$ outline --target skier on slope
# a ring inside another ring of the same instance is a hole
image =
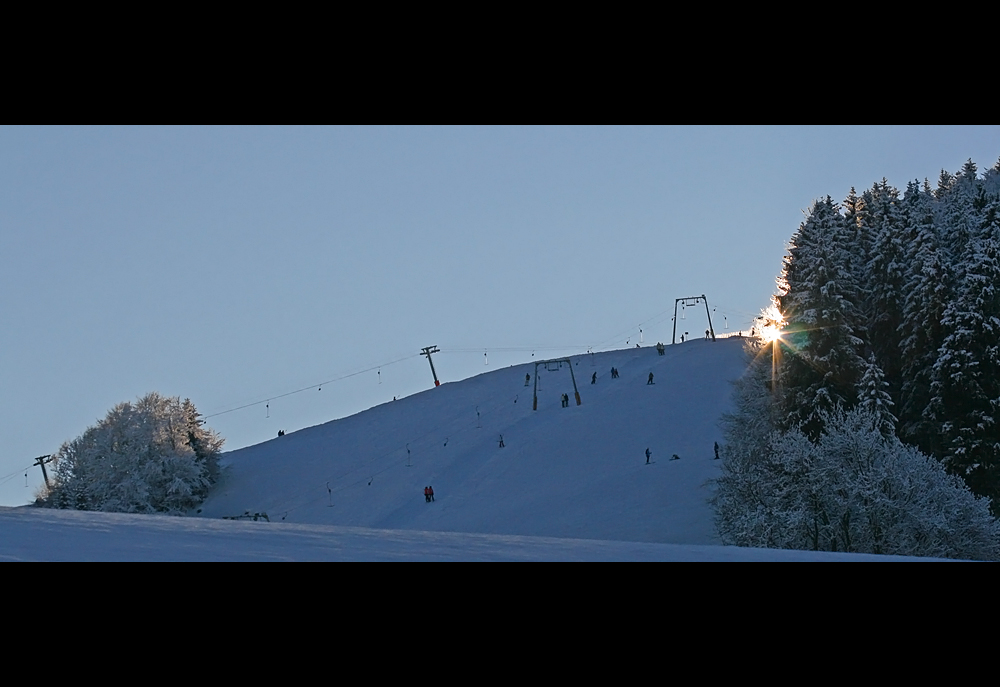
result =
[[[646,465],[650,464],[651,450],[647,447],[646,452],[645,450],[646,460]]]
[[[652,372],[650,372],[648,378],[647,385],[652,385],[654,384],[653,380],[654,376]]]
[[[597,375],[596,371],[595,371],[592,376],[591,385],[596,384]]]

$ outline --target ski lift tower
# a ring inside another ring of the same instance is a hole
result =
[[[677,304],[685,306],[691,306],[699,304],[699,301],[705,301],[706,313],[708,317],[709,329],[712,341],[716,340],[706,296],[703,293],[701,296],[693,297],[688,297],[675,299],[675,310],[673,320],[673,325],[672,344],[676,344]]]
[[[440,386],[440,383],[437,377],[432,361],[431,354],[439,352],[438,346],[423,347],[421,354],[427,357],[431,368],[435,387]]]
[[[562,358],[543,361],[538,361],[535,363],[534,376],[535,377],[533,395],[533,410],[537,410],[538,369],[540,365],[544,365],[547,371],[558,371],[564,363],[569,366],[572,381],[574,388],[575,399],[578,406],[583,404],[581,399],[575,379],[572,362],[569,358]]]

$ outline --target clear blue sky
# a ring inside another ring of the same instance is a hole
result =
[[[813,199],[827,195],[842,201],[852,185],[862,190],[884,177],[902,190],[909,179],[936,179],[943,168],[954,173],[970,157],[984,170],[1000,158],[1000,126],[983,127],[265,128],[0,128],[0,479],[0,506],[28,503],[41,479],[39,468],[21,469],[83,432],[116,404],[153,391],[190,398],[205,416],[258,401],[262,404],[209,418],[233,449],[348,414],[429,387],[430,370],[419,348],[437,344],[436,368],[443,382],[535,358],[636,344],[642,326],[644,345],[669,338],[674,298],[705,293],[716,312],[716,329],[749,327],[751,317],[767,305],[787,242]],[[367,369],[373,370],[282,398],[276,396]],[[704,315],[683,321],[692,334],[705,331]]]

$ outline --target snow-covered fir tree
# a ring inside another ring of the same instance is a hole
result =
[[[218,459],[223,441],[215,432],[205,428],[193,404],[188,400],[165,397],[153,392],[132,403],[117,404],[105,417],[79,437],[64,444],[54,456],[55,472],[53,483],[42,501],[50,507],[75,509],[140,513],[164,513],[179,514],[197,506],[205,497],[218,474]]]
[[[871,224],[873,240],[864,280],[866,287],[866,297],[860,308],[864,312],[867,323],[867,341],[877,362],[891,381],[892,394],[898,394],[901,360],[899,355],[900,341],[899,328],[903,319],[906,266],[905,248],[910,238],[901,208],[898,192],[884,179],[867,193],[870,211],[866,217]]]
[[[886,438],[895,436],[897,419],[890,410],[894,404],[887,390],[889,385],[884,380],[885,375],[876,362],[873,353],[866,365],[865,373],[858,386],[858,407],[865,411],[874,420],[873,429]]]
[[[817,438],[822,428],[821,413],[840,405],[853,406],[856,400],[856,386],[866,366],[859,353],[865,342],[854,334],[861,319],[854,302],[862,287],[851,279],[848,254],[840,241],[845,233],[842,218],[835,203],[828,197],[815,203],[806,220],[793,237],[782,275],[782,292],[775,300],[787,323],[778,378],[782,418],[778,421],[784,428],[801,427],[811,438]]]
[[[933,451],[935,430],[923,416],[931,397],[931,377],[938,350],[945,339],[942,318],[951,294],[951,273],[948,267],[947,255],[941,245],[939,229],[935,217],[935,197],[926,181],[922,189],[915,181],[908,185],[903,200],[904,216],[912,238],[906,251],[907,279],[904,291],[903,320],[898,328],[900,343],[900,383],[897,410],[899,417],[898,434],[903,441],[917,446],[927,454]]]
[[[994,498],[994,508],[1000,507],[1000,362],[1000,215],[1000,198],[981,189],[974,195],[980,206],[962,214],[962,230],[970,231],[960,258],[960,278],[955,294],[946,307],[942,317],[942,325],[947,333],[940,348],[932,371],[931,398],[924,415],[936,428],[935,451],[952,471],[963,476],[974,492]],[[978,226],[969,229],[965,223],[973,216],[979,216]]]

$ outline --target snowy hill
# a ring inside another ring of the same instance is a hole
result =
[[[729,383],[745,369],[740,339],[714,342],[695,341],[667,348],[663,357],[649,347],[572,358],[583,405],[575,406],[569,368],[540,372],[539,410],[532,411],[532,387],[524,387],[524,374],[534,374],[534,365],[514,366],[436,388],[348,417],[224,455],[224,477],[196,518],[0,507],[0,560],[258,561],[262,560],[385,561],[756,561],[909,560],[895,557],[717,546],[706,482],[718,473],[712,445],[719,437],[718,420],[729,404]],[[272,522],[221,519],[247,512],[267,512]],[[422,488],[433,484],[437,501],[425,503]],[[645,448],[652,449],[654,464],[645,465]],[[570,394],[569,408],[560,407],[562,393]],[[609,378],[612,365],[620,371],[619,379]]]
[[[216,518],[265,511],[273,522],[393,529],[708,545],[716,543],[706,482],[718,474],[712,443],[720,439],[719,418],[729,406],[730,384],[745,368],[741,339],[724,339],[667,346],[663,357],[649,347],[572,357],[573,371],[583,404],[576,406],[569,366],[539,367],[538,410],[532,410],[535,364],[518,365],[449,384],[224,455],[224,477],[202,508],[202,517]],[[433,485],[436,502],[425,503],[423,489]],[[651,449],[653,464],[645,465],[645,448]],[[570,397],[569,408],[560,407],[563,393]],[[532,375],[531,385],[525,386],[525,374]],[[621,376],[610,378],[613,365]]]

